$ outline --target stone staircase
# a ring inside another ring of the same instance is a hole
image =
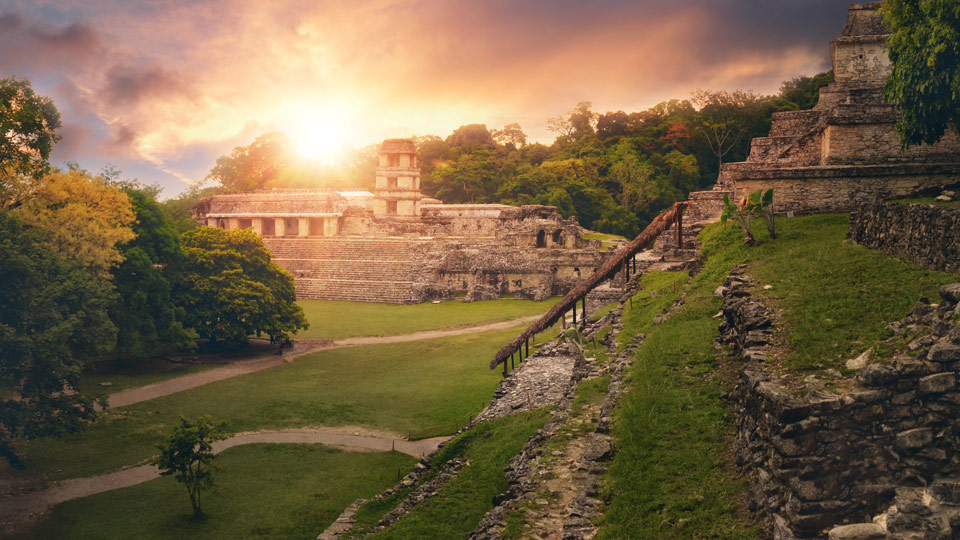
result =
[[[403,239],[331,238],[267,238],[263,239],[266,247],[273,255],[275,261],[294,275],[297,298],[367,302],[406,303],[411,301],[412,276],[415,268],[415,256],[420,242]]]

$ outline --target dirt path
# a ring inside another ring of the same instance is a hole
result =
[[[218,453],[236,446],[261,443],[284,444],[322,444],[350,452],[375,452],[395,450],[417,458],[423,457],[436,450],[440,444],[451,437],[439,437],[415,441],[409,441],[396,434],[375,431],[353,426],[333,427],[241,433],[213,444],[214,451]],[[56,483],[42,490],[0,500],[0,534],[11,532],[26,524],[36,520],[53,506],[63,502],[140,484],[160,477],[157,468],[152,465],[141,465],[90,477],[71,479]]]
[[[347,338],[339,340],[305,339],[297,339],[295,350],[288,350],[281,356],[271,354],[233,363],[225,366],[187,375],[140,387],[120,391],[109,395],[109,403],[112,408],[121,407],[161,397],[226,379],[275,367],[307,354],[344,347],[401,343],[480,333],[510,328],[539,319],[538,315],[494,323],[469,327],[424,331],[400,335]]]

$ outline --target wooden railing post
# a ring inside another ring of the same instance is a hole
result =
[[[683,211],[677,213],[676,223],[677,229],[677,241],[678,249],[683,249],[682,232],[682,223]]]

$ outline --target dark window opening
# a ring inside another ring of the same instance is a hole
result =
[[[390,200],[392,201],[386,201],[386,210],[387,214],[392,215],[398,214],[397,213],[397,201]]]
[[[395,177],[388,177],[387,180],[387,188],[390,189],[396,189],[398,185],[398,179]]]
[[[246,219],[242,218],[238,220],[238,225],[239,229],[247,229],[252,228],[252,219]]]
[[[267,218],[262,220],[262,236],[275,236],[275,220],[271,218]]]
[[[546,233],[542,230],[540,231],[539,231],[537,235],[536,246],[538,248],[542,248],[546,247],[545,234]]]
[[[558,230],[553,233],[552,238],[554,244],[563,244],[562,231]]]
[[[397,155],[388,155],[388,166],[393,167],[399,166],[399,156]]]

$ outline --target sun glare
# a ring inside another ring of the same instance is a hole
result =
[[[333,106],[322,106],[314,104],[300,104],[290,110],[295,116],[289,122],[290,127],[287,131],[288,136],[292,139],[296,152],[308,159],[317,161],[324,164],[330,165],[339,163],[344,157],[346,150],[349,146],[345,129],[348,124],[343,111]]]

